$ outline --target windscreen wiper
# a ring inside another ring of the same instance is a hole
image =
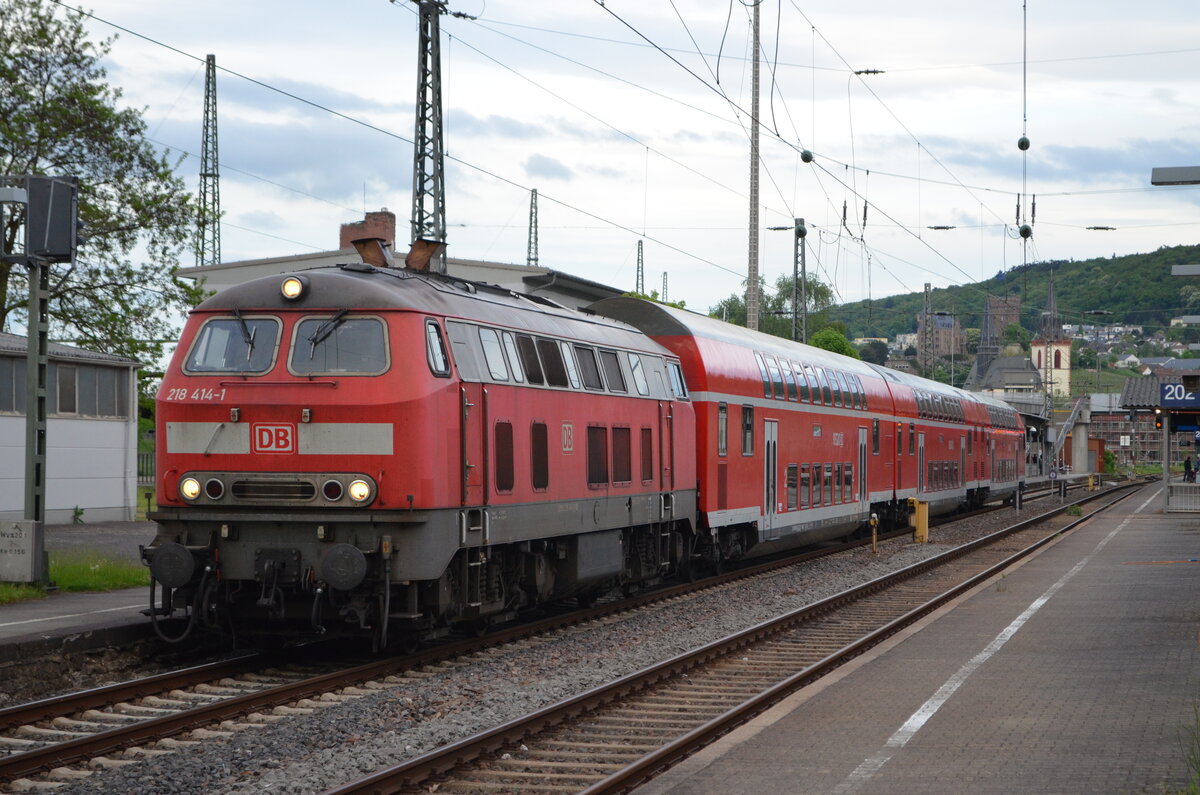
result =
[[[345,317],[350,310],[348,309],[341,309],[334,315],[320,325],[308,339],[310,343],[310,360],[315,352],[315,347],[321,343],[331,335],[344,321]]]
[[[241,314],[240,309],[234,307],[233,314],[239,324],[243,339],[247,349],[246,360],[249,361],[253,352],[256,331],[251,331]]]

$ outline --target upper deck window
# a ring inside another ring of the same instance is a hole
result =
[[[207,320],[196,337],[184,365],[184,371],[190,374],[221,373],[261,374],[269,371],[274,363],[281,327],[279,319],[272,317],[218,317]]]
[[[347,316],[340,313],[329,317],[308,317],[299,322],[294,333],[289,369],[296,375],[331,374],[378,374],[388,369],[388,351],[385,325],[380,318]],[[427,350],[430,366],[437,375],[449,374],[449,365],[445,345],[436,322],[430,321],[426,324]]]

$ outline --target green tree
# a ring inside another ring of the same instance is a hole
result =
[[[826,327],[810,336],[809,341],[810,345],[854,358],[861,358],[855,348],[845,336],[832,327]]]
[[[858,352],[862,360],[881,365],[885,365],[888,357],[888,349],[886,343],[875,341],[870,341],[859,347]]]
[[[177,334],[169,316],[196,303],[202,291],[176,278],[180,254],[191,246],[195,216],[194,202],[165,156],[146,139],[146,125],[139,110],[120,107],[121,91],[108,85],[100,60],[108,54],[112,40],[90,42],[77,12],[60,16],[47,0],[0,0],[0,173],[80,177],[79,211],[87,239],[75,262],[50,267],[51,334],[97,350],[148,360],[161,356],[162,341]],[[24,266],[0,262],[0,329],[8,330],[13,323],[25,324],[28,276]],[[23,213],[9,213],[0,234],[0,245],[5,256],[22,251]]]
[[[1019,345],[1023,350],[1028,350],[1032,338],[1032,334],[1018,323],[1012,323],[1005,328],[1001,340],[1003,345]]]
[[[981,339],[981,329],[968,327],[963,329],[964,337],[965,353],[969,355],[973,355],[977,353],[979,344]]]
[[[782,275],[776,280],[773,292],[765,289],[765,281],[760,281],[759,331],[788,339],[792,338],[792,286],[794,282],[790,275]],[[834,296],[831,287],[809,275],[805,279],[808,314],[808,327],[810,341],[814,331],[823,327],[829,323],[822,314],[833,305]],[[709,315],[737,325],[745,326],[747,317],[744,293],[729,296],[710,309]],[[797,330],[801,323],[797,319]]]

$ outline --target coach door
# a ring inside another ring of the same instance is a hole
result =
[[[671,521],[674,517],[673,491],[675,487],[675,445],[673,407],[674,403],[670,401],[659,401],[658,451],[659,455],[658,486],[660,493],[660,520]]]
[[[772,540],[778,538],[779,534],[776,525],[778,501],[777,491],[778,481],[778,421],[767,419],[764,423],[764,437],[763,454],[764,470],[763,517],[762,536],[764,540]]]
[[[868,466],[869,457],[867,448],[868,440],[868,429],[861,426],[858,430],[858,459],[859,485],[858,492],[863,510],[869,510],[869,489]]]
[[[964,435],[959,437],[960,461],[960,466],[955,486],[962,487],[966,479],[966,436]]]
[[[462,382],[460,386],[461,416],[460,445],[461,480],[461,504],[465,507],[487,504],[487,441],[486,390],[481,383]]]
[[[917,485],[918,494],[924,493],[926,488],[925,438],[925,433],[918,433],[918,453],[917,468],[918,472]]]

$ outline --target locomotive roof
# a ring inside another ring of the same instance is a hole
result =
[[[990,396],[971,392],[804,344],[749,329],[694,312],[636,298],[622,297],[601,300],[589,306],[587,310],[628,322],[648,334],[658,336],[692,336],[710,339],[824,366],[837,367],[844,371],[879,377],[889,382],[944,395],[952,395],[961,399],[1011,409],[1006,403]]]
[[[650,338],[618,319],[602,317],[570,309],[548,299],[528,293],[519,293],[494,285],[425,272],[377,268],[360,262],[265,276],[228,288],[201,302],[194,311],[322,311],[349,308],[360,310],[408,310],[590,341],[670,355]],[[287,301],[280,292],[280,283],[290,275],[304,276],[309,282],[305,295],[296,301]]]

